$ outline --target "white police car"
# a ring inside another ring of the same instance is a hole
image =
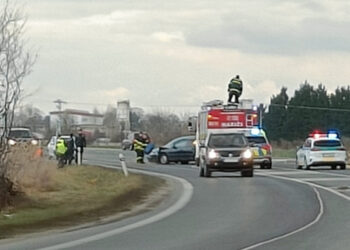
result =
[[[296,155],[296,164],[298,169],[303,169],[301,168],[309,169],[314,166],[331,166],[332,169],[336,169],[338,165],[342,169],[346,169],[346,161],[347,159],[346,150],[341,141],[338,134],[335,132],[330,132],[326,134],[323,134],[317,131],[310,135],[306,140],[302,146],[298,148]]]

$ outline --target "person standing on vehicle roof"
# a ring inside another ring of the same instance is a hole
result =
[[[234,94],[235,97],[235,103],[238,104],[239,102],[239,97],[241,96],[243,89],[243,83],[238,74],[235,78],[231,79],[230,83],[228,85],[228,92],[229,94],[228,103],[232,103],[232,98]]]

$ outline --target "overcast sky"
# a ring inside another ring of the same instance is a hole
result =
[[[16,0],[23,5],[28,17],[26,36],[29,40],[30,47],[38,51],[39,57],[31,75],[25,79],[24,90],[33,95],[25,100],[47,112],[57,109],[52,102],[58,98],[75,103],[88,103],[92,105],[68,104],[63,107],[92,110],[94,104],[101,110],[108,104],[115,104],[117,100],[130,99],[132,106],[199,106],[202,102],[214,99],[227,99],[227,84],[232,77],[239,73],[244,83],[243,98],[252,98],[257,103],[268,103],[272,95],[278,93],[282,86],[287,86],[290,94],[306,79],[314,85],[323,83],[330,92],[340,85],[348,85],[350,77],[350,0],[319,0],[315,1],[297,0],[292,1],[274,0],[180,0],[174,1],[155,0]]]

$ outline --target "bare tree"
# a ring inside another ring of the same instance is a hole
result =
[[[9,150],[6,140],[13,122],[14,115],[14,111],[21,95],[21,87],[23,80],[30,72],[35,60],[35,56],[33,57],[25,48],[25,42],[23,37],[24,29],[26,21],[17,5],[10,4],[10,0],[5,0],[0,3],[0,120],[1,124],[0,143],[0,208],[7,204],[8,193],[11,192],[11,181],[7,179],[6,173],[8,167],[6,161]]]

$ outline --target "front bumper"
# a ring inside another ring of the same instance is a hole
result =
[[[207,167],[211,169],[212,170],[225,172],[238,171],[248,169],[252,169],[253,167],[253,161],[251,160],[246,160],[240,159],[237,161],[227,162],[223,159],[217,159],[213,160],[208,160],[207,163]]]
[[[258,165],[264,163],[271,163],[272,161],[271,157],[256,157],[258,158],[254,158],[253,161],[255,165]]]

